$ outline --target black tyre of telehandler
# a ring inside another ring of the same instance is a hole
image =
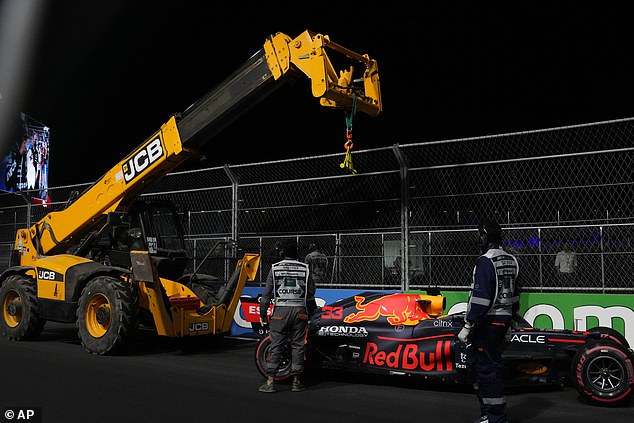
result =
[[[42,331],[46,321],[39,318],[38,311],[38,304],[36,290],[36,284],[34,280],[28,277],[21,275],[12,275],[7,278],[0,288],[0,335],[12,340],[30,340],[36,338]]]
[[[92,354],[99,355],[114,355],[124,350],[128,343],[136,326],[137,306],[133,292],[128,284],[116,278],[105,276],[99,276],[88,283],[82,291],[77,310],[77,326],[79,338],[84,349]]]

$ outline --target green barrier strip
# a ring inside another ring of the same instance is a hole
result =
[[[631,346],[634,346],[634,296],[630,295],[608,294],[584,294],[522,293],[520,297],[520,314],[531,324],[536,328],[551,329],[567,329],[586,330],[598,326],[611,327],[625,336]],[[468,292],[443,292],[447,300],[447,313],[453,313],[465,311],[468,298]]]

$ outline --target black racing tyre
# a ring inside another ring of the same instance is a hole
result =
[[[573,361],[573,368],[577,390],[581,398],[588,403],[596,405],[611,406],[619,405],[628,400],[632,392],[633,366],[630,355],[616,343],[590,343],[577,353]]]
[[[44,327],[46,321],[39,318],[36,282],[31,278],[21,275],[12,275],[5,280],[0,288],[0,334],[9,339],[18,341],[34,339],[40,334]]]
[[[119,279],[106,276],[99,276],[89,282],[84,288],[78,303],[77,316],[77,323],[78,334],[84,349],[92,354],[101,355],[111,355],[121,352],[127,345],[136,327],[137,307],[134,295],[130,285]]]
[[[270,355],[271,340],[269,334],[267,336],[261,339],[258,344],[255,353],[255,358],[256,366],[261,375],[266,378],[267,376],[266,370]],[[284,381],[291,378],[291,354],[290,345],[287,345],[283,350],[279,368],[274,378],[277,381]]]

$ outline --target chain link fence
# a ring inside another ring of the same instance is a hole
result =
[[[307,253],[309,244],[316,242],[329,259],[328,277],[322,287],[376,289],[423,289],[432,285],[447,290],[464,290],[470,286],[472,268],[478,253],[476,226],[483,217],[498,220],[504,231],[504,246],[519,258],[522,286],[526,291],[559,292],[634,293],[634,172],[634,118],[582,125],[492,136],[404,144],[352,152],[357,175],[341,168],[345,153],[271,162],[225,166],[169,174],[143,195],[172,200],[180,206],[194,268],[218,240],[237,239],[240,251],[261,253],[263,262],[256,283],[262,282],[271,263],[277,260],[277,247],[288,237],[296,238],[302,255]],[[63,209],[72,191],[84,191],[89,185],[50,188],[50,197],[58,201],[47,208],[26,205],[24,198],[14,194],[0,194],[0,268],[6,268],[16,229],[39,220],[50,210]],[[555,271],[555,256],[567,240],[577,256],[578,272],[564,279]],[[222,251],[203,264],[203,271],[230,272],[226,251]]]

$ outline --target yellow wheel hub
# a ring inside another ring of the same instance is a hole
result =
[[[21,298],[18,293],[14,291],[10,291],[6,295],[2,304],[2,312],[3,318],[6,323],[9,327],[13,328],[17,327],[20,323],[22,319],[22,303]]]
[[[99,338],[106,334],[110,326],[111,316],[111,309],[110,304],[106,296],[102,294],[96,294],[89,299],[85,313],[85,321],[88,332],[95,338]]]

